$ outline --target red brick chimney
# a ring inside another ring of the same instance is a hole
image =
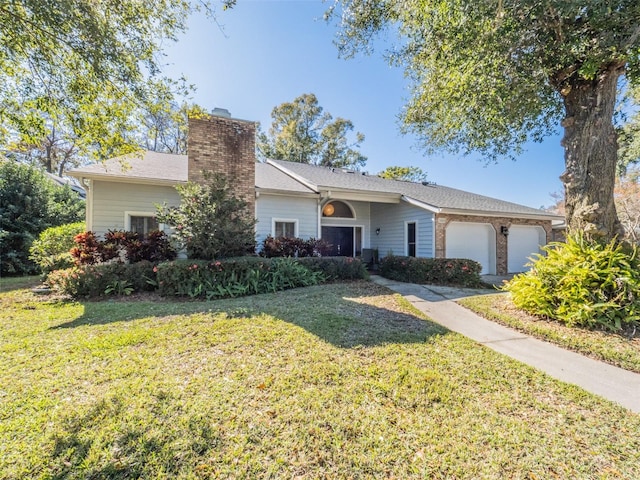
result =
[[[209,171],[222,174],[226,177],[227,183],[234,195],[246,201],[248,210],[252,215],[255,210],[255,122],[246,121],[232,118],[227,110],[215,109],[210,116],[202,118],[190,118],[188,124],[188,181],[203,183],[203,171]]]

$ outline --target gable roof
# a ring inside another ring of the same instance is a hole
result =
[[[322,167],[292,162],[269,160],[269,163],[296,177],[305,179],[312,188],[319,192],[337,190],[356,190],[364,193],[371,192],[393,194],[400,195],[405,201],[438,213],[505,215],[533,218],[558,219],[562,217],[537,209],[465,191],[430,183],[418,183],[385,179],[380,177],[337,168]]]
[[[188,163],[186,155],[171,154],[149,151],[145,151],[139,154],[131,154],[113,158],[101,163],[94,164],[70,170],[68,174],[77,178],[91,178],[110,179],[116,181],[120,181],[165,184],[187,183],[188,173]]]
[[[374,175],[340,169],[269,159],[266,163],[256,163],[256,191],[286,194],[298,194],[337,198],[346,195],[359,196],[375,201],[396,203],[401,200],[436,213],[506,216],[552,220],[562,220],[563,217],[530,207],[431,183],[426,184],[385,179]],[[71,170],[67,173],[74,177],[133,183],[147,183],[161,185],[172,185],[188,182],[188,159],[186,155],[170,154],[147,151],[139,155],[135,154],[114,158],[100,164],[95,164]]]

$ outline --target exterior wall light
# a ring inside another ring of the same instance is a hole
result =
[[[501,233],[506,236],[510,235],[509,234],[509,230],[507,226],[501,226]]]
[[[379,226],[375,231],[376,235],[379,235],[381,231],[381,229]]]

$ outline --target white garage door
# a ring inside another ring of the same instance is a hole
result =
[[[496,274],[496,234],[492,225],[481,223],[451,222],[446,229],[446,258],[465,258],[474,260],[478,262],[482,265],[482,274]]]
[[[544,228],[537,226],[511,225],[509,229],[508,244],[508,272],[513,273],[522,272],[529,269],[525,265],[530,262],[529,257],[536,253],[540,253],[540,246],[546,244],[546,236]]]

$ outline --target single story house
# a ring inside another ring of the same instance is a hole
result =
[[[385,179],[362,172],[283,161],[269,160],[262,164],[255,160],[255,123],[233,118],[224,112],[206,118],[189,120],[188,156],[150,152],[71,170],[69,174],[79,179],[87,192],[87,228],[101,235],[113,228],[145,232],[159,227],[155,219],[156,204],[178,205],[180,200],[174,186],[190,181],[201,181],[204,169],[219,172],[226,176],[236,195],[247,201],[257,220],[256,235],[259,243],[269,235],[323,238],[333,245],[333,255],[357,256],[375,249],[381,258],[389,254],[444,258],[470,258],[482,264],[484,274],[503,274],[524,271],[529,257],[552,239],[553,224],[562,222],[562,217],[536,209],[428,182],[418,183]]]

